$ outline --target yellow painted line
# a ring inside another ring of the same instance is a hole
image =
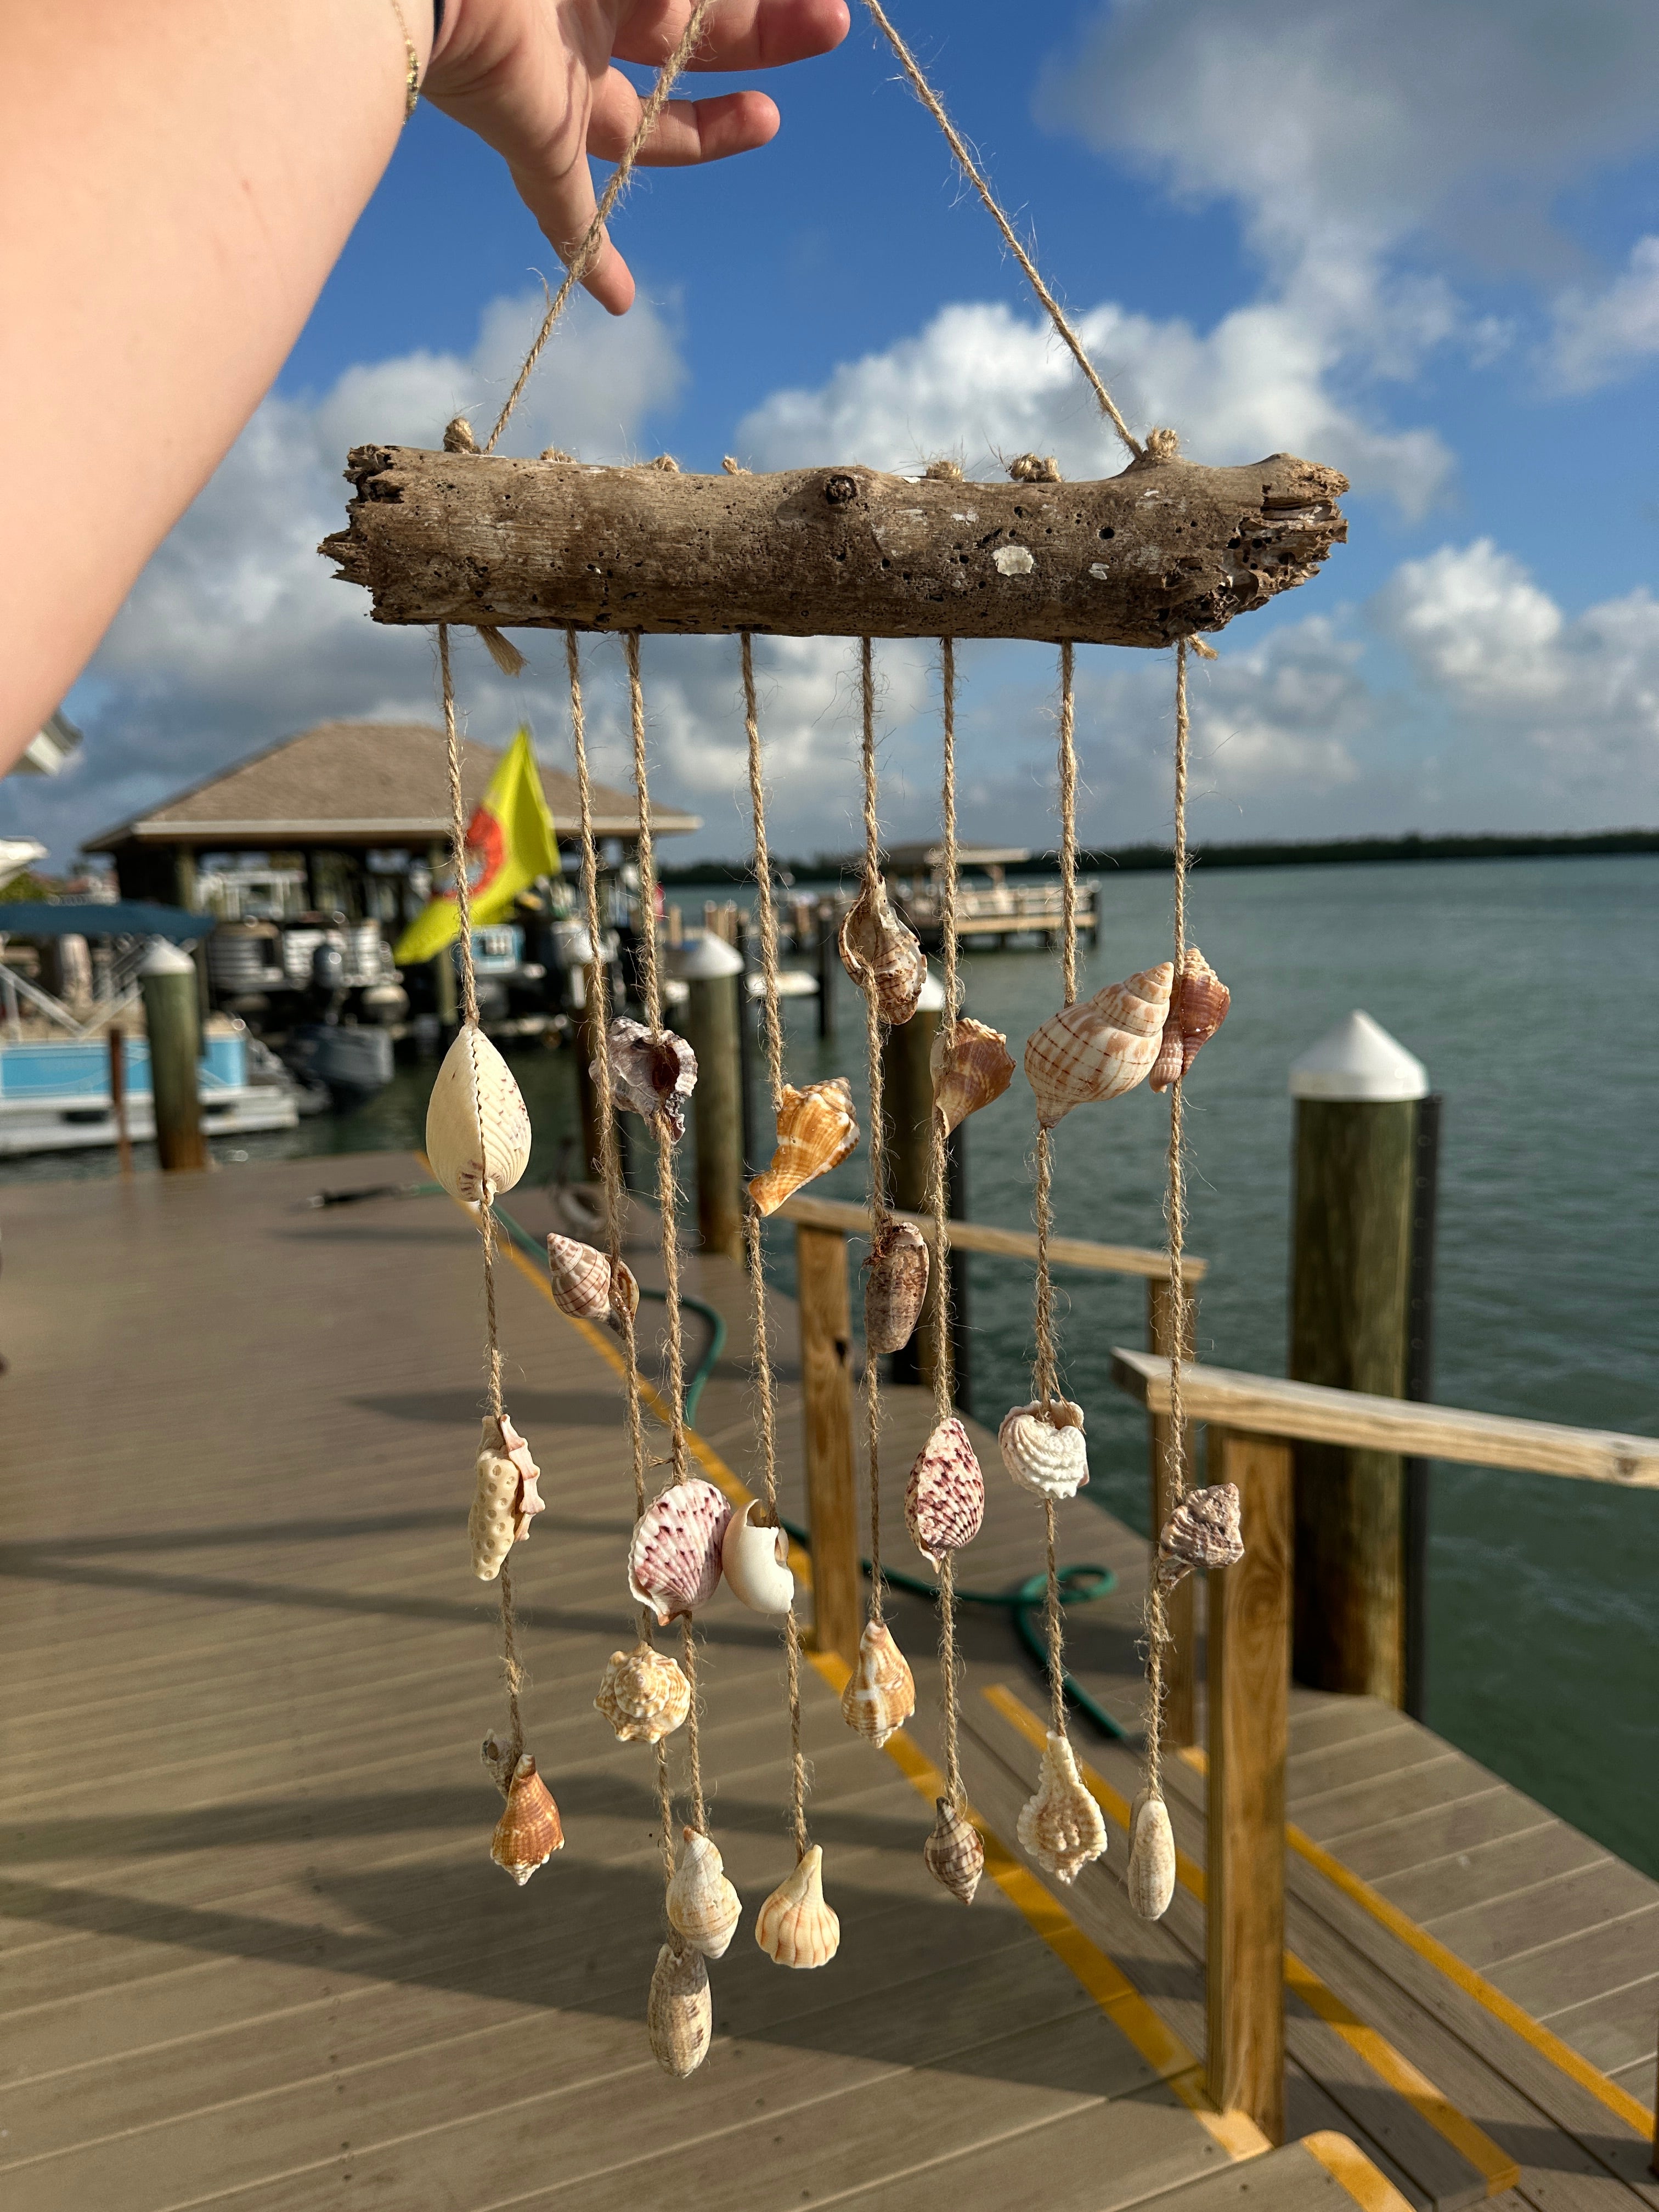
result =
[[[1647,2106],[1583,2057],[1293,1824],[1286,1823],[1288,1845],[1401,1942],[1591,2094],[1645,2140],[1652,2130],[1653,2117]],[[1204,1751],[1194,1747],[1179,1754],[1198,1772],[1206,1771]]]
[[[1382,2036],[1363,2021],[1294,1954],[1283,1952],[1285,1983],[1353,2050],[1376,2074],[1444,2137],[1486,2180],[1488,2196],[1517,2185],[1521,2173],[1516,2161],[1448,2100],[1432,2081]],[[995,1685],[982,1692],[988,1702],[1034,1747],[1046,1742],[1046,1725],[1006,1686]],[[1079,1771],[1104,1811],[1127,1832],[1130,1805],[1087,1761],[1079,1761]],[[1205,1896],[1204,1871],[1184,1853],[1177,1851],[1177,1879],[1200,1901]]]
[[[1300,2139],[1301,2146],[1334,2178],[1352,2200],[1368,2212],[1410,2212],[1408,2201],[1348,2137],[1333,2130],[1321,2130]]]
[[[1266,2136],[1243,2112],[1218,2112],[1207,2095],[1199,2060],[1164,2023],[1106,1954],[1089,1938],[1036,1877],[1015,1859],[971,1805],[967,1811],[985,1846],[986,1870],[1027,1921],[1137,2051],[1190,2110],[1217,2142],[1235,2160],[1255,2156],[1273,2148]],[[627,1369],[621,1353],[598,1326],[563,1314],[553,1299],[550,1284],[514,1242],[502,1249],[559,1314],[625,1382]],[[900,1729],[884,1747],[919,1794],[930,1802],[944,1794],[944,1776],[915,1741]],[[716,1451],[690,1428],[687,1441],[703,1470],[740,1508],[753,1497]],[[815,1669],[838,1697],[852,1670],[838,1653],[809,1648],[805,1653]],[[790,1544],[791,1564],[797,1576],[810,1588],[810,1561],[802,1547]],[[667,1422],[667,1410],[655,1389],[641,1376],[641,1394],[659,1419]]]

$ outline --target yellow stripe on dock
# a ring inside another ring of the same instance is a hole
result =
[[[1327,2170],[1363,2212],[1411,2212],[1407,2199],[1347,2136],[1333,2130],[1320,2130],[1300,2139],[1300,2145]]]

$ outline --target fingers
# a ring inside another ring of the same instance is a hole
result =
[[[721,0],[706,22],[696,54],[688,66],[694,70],[729,70],[780,66],[833,51],[847,37],[851,20],[846,0]],[[673,51],[690,17],[691,0],[641,0],[623,16],[614,50],[618,59],[658,65]]]
[[[720,159],[763,146],[776,134],[781,120],[775,104],[763,94],[744,91],[696,101],[672,100],[661,113],[637,159],[641,166],[689,166]],[[587,150],[599,159],[620,161],[637,127],[643,104],[634,87],[618,72],[612,70],[595,89],[587,135]]]
[[[514,186],[544,234],[568,268],[579,250],[596,211],[597,203],[586,157],[562,176],[551,179],[544,171],[512,169]],[[594,258],[580,280],[583,288],[611,314],[626,314],[635,298],[635,286],[627,264],[605,232],[602,233]]]

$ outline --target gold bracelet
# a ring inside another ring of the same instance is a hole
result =
[[[410,33],[400,0],[391,0],[391,4],[397,19],[404,46],[407,59],[404,124],[414,115],[420,95],[420,66],[417,51]]]

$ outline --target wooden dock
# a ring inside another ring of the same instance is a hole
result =
[[[714,1981],[715,2047],[689,2084],[658,2074],[641,2018],[661,1924],[648,1753],[617,1743],[590,1704],[605,1655],[629,1632],[621,1565],[632,1498],[607,1342],[558,1316],[531,1267],[501,1271],[508,1405],[541,1459],[549,1506],[516,1561],[531,1662],[529,1736],[562,1805],[568,1846],[520,1893],[487,1859],[496,1803],[477,1743],[498,1717],[493,1593],[471,1578],[463,1531],[480,1399],[474,1233],[442,1198],[308,1211],[317,1187],[417,1181],[419,1164],[400,1156],[247,1168],[217,1176],[9,1188],[0,1324],[6,1705],[0,1736],[8,1868],[0,1940],[0,2173],[8,2212],[296,2212],[325,2205],[618,2211],[659,2193],[685,2209],[840,2203],[878,2212],[948,2195],[969,2212],[1027,2202],[1087,2212],[1166,2197],[1173,2207],[1524,2203],[1547,2212],[1659,2204],[1637,2114],[1651,2087],[1659,1890],[1400,1716],[1363,1700],[1298,1700],[1293,1718],[1289,2132],[1310,2145],[1278,2151],[1204,2098],[1200,1778],[1182,1769],[1174,1806],[1185,1878],[1167,1921],[1150,1929],[1127,1911],[1121,1841],[1068,1893],[1045,1884],[1011,1849],[1014,1814],[1035,1773],[1042,1689],[998,1607],[968,1608],[967,1787],[992,1837],[989,1875],[965,1915],[921,1868],[937,1759],[927,1608],[901,1598],[893,1616],[923,1689],[918,1722],[879,1754],[850,1736],[836,1710],[833,1657],[806,1674],[814,1828],[843,1936],[835,1965],[811,1976],[774,1969],[741,1929]],[[787,1868],[785,1728],[776,1633],[722,1594],[703,1622],[712,1828],[750,1910]],[[1061,1510],[1062,1555],[1114,1567],[1119,1589],[1072,1620],[1072,1665],[1107,1711],[1132,1717],[1141,1545],[1082,1500]],[[699,1411],[704,1471],[750,1480],[744,1285],[727,1262],[695,1261],[688,1286],[726,1315],[732,1335]],[[986,1532],[963,1565],[974,1589],[1006,1590],[1040,1562],[1040,1520],[994,1480]],[[800,1510],[793,1309],[778,1301],[787,1510]],[[1109,1823],[1134,1785],[1128,1752],[1079,1723]],[[921,1392],[896,1392],[888,1473],[896,1492],[929,1415]],[[509,1201],[532,1233],[554,1224],[544,1194]]]

